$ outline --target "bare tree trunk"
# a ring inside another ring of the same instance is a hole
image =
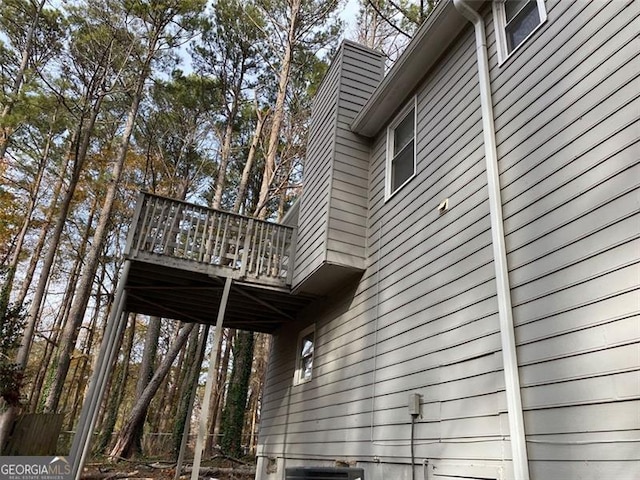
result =
[[[186,377],[188,366],[188,353],[187,344],[180,353],[176,368],[172,371],[170,371],[165,380],[168,386],[168,394],[163,398],[164,412],[160,417],[161,421],[158,432],[166,432],[172,429],[173,420],[176,414],[179,395],[181,390],[182,384]],[[194,334],[192,330],[190,339],[194,341]]]
[[[220,446],[224,454],[238,459],[243,453],[241,444],[248,390],[252,364],[254,343],[254,333],[240,330],[237,334],[234,349],[234,360],[226,403],[222,413],[221,442]]]
[[[245,418],[245,444],[248,445],[251,453],[255,453],[255,434],[259,420],[259,408],[261,401],[265,379],[268,362],[271,346],[271,337],[267,334],[257,334],[253,360],[252,375],[250,385],[251,396],[250,396],[247,407],[247,414]]]
[[[74,258],[73,266],[69,272],[68,279],[61,307],[58,311],[54,322],[53,341],[48,343],[36,374],[35,381],[31,388],[29,406],[34,411],[38,404],[41,390],[44,380],[49,373],[49,364],[54,349],[58,344],[62,324],[68,313],[73,299],[73,293],[76,287],[82,263],[87,247],[98,204],[97,198],[95,198],[92,204],[77,254]],[[34,318],[39,319],[41,314],[37,314]],[[37,321],[34,326],[34,332],[38,323]]]
[[[96,343],[100,344],[103,340],[112,309],[116,308],[115,303],[116,294],[118,286],[117,282],[112,285],[108,295],[106,307],[103,313],[101,325],[96,334]],[[97,432],[103,432],[106,422],[105,418],[108,412],[108,402],[103,401],[98,411],[98,416],[95,424],[100,426],[100,428],[96,427]],[[114,387],[114,375],[108,375],[104,391],[108,393],[103,397],[111,399],[111,391],[116,392],[116,387]],[[92,357],[92,372],[97,370],[99,361],[100,349],[94,349]],[[116,339],[117,344],[116,349],[120,350],[123,339],[123,333]],[[111,369],[117,364],[117,358],[112,362]],[[115,273],[114,278],[118,278],[119,270]]]
[[[101,295],[96,295],[96,306],[90,328],[87,335],[87,339],[83,353],[83,362],[81,374],[81,378],[83,383],[81,394],[77,396],[73,406],[73,410],[71,416],[74,422],[78,415],[78,411],[82,406],[85,390],[87,386],[89,377],[89,372],[95,369],[97,353],[93,346],[100,343],[101,337],[100,332],[104,332],[105,322],[101,322],[100,328],[98,325],[98,320],[100,316],[102,304],[104,303],[104,318],[108,318],[109,312],[112,305],[112,300],[115,296],[115,291],[118,285],[112,285],[111,290]],[[107,274],[107,264],[103,262],[98,284],[103,285]],[[116,271],[122,267],[121,263],[117,265]],[[102,302],[104,297],[106,301]]]
[[[42,225],[39,236],[30,259],[29,265],[25,273],[21,286],[20,291],[16,299],[16,305],[23,305],[32,281],[43,250],[46,244],[50,227],[53,222],[56,209],[64,184],[64,172],[66,172],[72,156],[72,150],[75,142],[74,137],[69,141],[69,150],[64,157],[64,161],[60,168],[60,173],[57,177],[57,180],[53,188],[53,193],[48,208],[46,208],[47,213],[45,220]]]
[[[202,329],[198,328],[193,330],[191,339],[189,346],[187,375],[185,377],[184,386],[178,400],[178,406],[173,423],[173,439],[172,452],[177,458],[180,448],[182,438],[185,432],[189,430],[189,424],[190,420],[189,415],[195,394],[197,391],[202,362],[204,358],[207,337],[209,332],[209,326],[205,325]]]
[[[111,459],[124,458],[128,458],[134,453],[133,448],[133,433],[138,427],[139,423],[144,422],[144,418],[148,406],[158,389],[164,378],[169,371],[178,354],[185,344],[195,324],[191,323],[183,326],[178,336],[172,344],[159,366],[154,375],[137,401],[129,415],[119,434],[115,444],[110,454]]]
[[[26,207],[22,226],[16,239],[12,254],[7,267],[7,273],[0,295],[0,325],[4,322],[7,309],[8,308],[16,272],[26,237],[31,225],[33,213],[35,209],[46,164],[47,163],[52,142],[53,132],[52,126],[55,121],[57,114],[57,108],[53,115],[47,138],[29,194],[29,199]]]
[[[214,448],[218,446],[218,441],[220,430],[221,413],[224,406],[224,394],[231,352],[236,329],[224,329],[220,340],[222,343],[218,351],[218,362],[219,366],[217,380],[214,391],[212,393],[212,404],[214,407],[211,412],[211,417],[209,451],[212,456],[214,453]]]
[[[287,190],[286,186],[285,188],[280,189],[279,200],[278,204],[277,217],[278,219],[282,219],[284,217],[286,204]]]
[[[8,100],[3,109],[0,115],[0,123],[3,127],[0,131],[0,162],[6,154],[11,133],[11,129],[5,125],[5,120],[12,111],[16,98],[20,92],[31,55],[33,44],[33,40],[42,10],[47,0],[41,0],[37,5],[33,19],[26,34],[21,54],[21,62],[15,77],[13,85],[9,93]]]
[[[159,392],[154,399],[156,405],[150,405],[147,412],[147,417],[146,419],[152,432],[160,432],[163,419],[165,415],[166,400],[171,382],[171,371],[169,371],[167,375],[163,380],[159,388]],[[180,333],[182,323],[172,322],[172,324],[176,329],[170,333],[171,339],[171,343],[173,343]],[[180,351],[178,355],[183,354]],[[178,358],[178,363],[181,361]]]
[[[140,103],[142,99],[144,84],[149,74],[149,70],[152,54],[149,53],[145,64],[137,81],[120,143],[112,170],[112,178],[106,191],[92,243],[86,258],[85,263],[71,310],[62,334],[57,368],[54,379],[45,406],[45,411],[50,412],[56,411],[70,364],[70,357],[75,345],[79,326],[81,325],[88,302],[98,264],[99,257],[108,231],[109,222],[114,205],[119,183]]]
[[[40,273],[40,277],[29,309],[20,347],[16,358],[16,362],[20,370],[24,371],[27,365],[30,348],[39,314],[47,288],[50,272],[56,256],[58,244],[62,234],[73,195],[78,182],[87,151],[92,130],[95,123],[103,96],[99,96],[91,111],[91,115],[86,126],[80,121],[73,137],[79,142],[75,157],[73,170],[65,196],[58,215],[55,228],[50,240],[49,248]],[[7,428],[10,428],[17,413],[17,408],[10,408],[0,416],[0,446],[8,436]]]
[[[291,7],[288,35],[279,75],[278,89],[271,127],[268,147],[259,197],[258,205],[254,214],[257,217],[263,219],[267,217],[267,211],[266,207],[270,198],[269,191],[275,176],[276,164],[276,159],[278,151],[280,131],[283,122],[287,89],[290,77],[291,65],[293,57],[293,50],[296,43],[296,34],[298,21],[301,5],[301,0],[292,0]]]
[[[165,432],[172,428],[170,425],[173,418],[173,412],[176,395],[177,386],[181,381],[184,374],[185,347],[179,353],[177,359],[174,363],[175,367],[169,370],[159,389],[161,393],[154,399],[155,406],[150,409],[154,412],[153,421],[149,420],[153,432]],[[175,338],[179,337],[181,324],[178,323],[175,333]]]
[[[102,302],[101,295],[98,293],[96,297],[94,313],[89,326],[81,358],[81,362],[78,378],[72,385],[76,385],[76,393],[73,400],[71,412],[69,416],[69,431],[73,427],[83,400],[88,378],[88,372],[91,366],[91,352],[94,342]],[[104,284],[106,269],[102,268],[101,275],[98,284],[102,285]],[[132,326],[132,330],[135,331],[135,317]],[[128,356],[130,357],[131,346],[129,350]],[[133,343],[133,337],[130,342]]]
[[[23,336],[21,348],[18,353],[16,361],[22,370],[26,367],[32,339],[34,334],[38,316],[44,297],[46,285],[51,271],[68,214],[73,196],[85,161],[91,135],[104,97],[100,95],[91,110],[91,115],[85,127],[81,121],[75,133],[75,137],[79,143],[79,147],[76,153],[71,178],[57,217],[56,223],[49,242],[49,247],[42,266],[38,283],[32,299],[27,318],[27,322]]]
[[[142,359],[138,374],[138,381],[136,387],[136,398],[140,398],[146,387],[152,377],[157,353],[157,347],[160,334],[161,318],[156,316],[151,316],[148,323]],[[142,440],[144,428],[144,420],[134,432],[134,450],[140,453],[142,452]],[[146,419],[147,412],[145,411],[144,415]]]
[[[153,375],[154,366],[156,358],[158,342],[159,341],[161,322],[161,318],[157,316],[150,316],[149,318],[145,340],[145,344],[138,376],[138,381],[136,387],[136,397],[140,397],[144,389]]]
[[[98,206],[98,197],[96,196],[92,202],[91,208],[82,237],[80,241],[72,273],[69,277],[68,285],[65,293],[68,299],[62,312],[61,324],[66,317],[72,304],[73,294],[76,288],[82,264],[82,260],[86,253],[94,221]],[[94,324],[98,316],[100,303],[98,295],[96,298],[95,312],[90,323]],[[75,387],[76,397],[85,390],[78,381],[70,383]],[[82,363],[80,359],[85,358],[81,355],[76,363],[74,371],[71,378],[75,378],[76,374]],[[68,389],[67,394],[61,411],[66,412],[68,401],[72,398]],[[74,423],[74,414],[67,418],[69,425],[70,430]],[[102,285],[104,281],[104,268],[98,284]],[[83,363],[88,364],[88,359]]]
[[[225,186],[227,167],[231,152],[231,147],[233,132],[233,127],[236,108],[235,104],[238,100],[234,100],[234,105],[232,108],[233,113],[229,117],[226,124],[222,148],[220,151],[220,157],[218,173],[215,184],[213,201],[211,206],[215,209],[219,209],[221,205],[223,191]]]
[[[43,404],[44,399],[41,397],[43,385],[50,385],[52,373],[51,362],[54,352],[58,345],[64,319],[67,317],[73,298],[73,293],[75,289],[81,267],[82,259],[82,255],[76,255],[74,259],[73,265],[69,273],[69,277],[60,307],[57,312],[52,326],[50,336],[47,340],[47,345],[44,353],[39,363],[35,380],[30,393],[30,412],[36,413]],[[40,311],[35,318],[40,318]]]
[[[41,394],[45,384],[50,384],[50,364],[54,350],[57,347],[62,323],[70,306],[72,299],[72,294],[80,267],[80,257],[78,256],[75,260],[73,268],[71,270],[61,305],[54,319],[49,336],[46,341],[45,351],[38,365],[36,378],[33,385],[30,393],[29,406],[29,411],[33,413],[38,412],[41,405]]]
[[[244,202],[246,195],[247,188],[250,175],[253,165],[255,157],[260,141],[268,113],[262,113],[259,108],[256,101],[255,107],[257,118],[257,122],[250,146],[246,162],[244,166],[240,182],[238,188],[236,199],[233,208],[234,212],[239,213]]]

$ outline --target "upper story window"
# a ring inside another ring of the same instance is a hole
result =
[[[495,0],[493,4],[494,18],[499,60],[500,64],[507,59],[510,54],[514,51],[546,20],[546,12],[544,0]]]
[[[312,377],[314,351],[315,337],[315,326],[313,325],[301,331],[298,340],[298,345],[295,376],[294,381],[296,385],[310,381]]]
[[[416,99],[414,98],[387,129],[387,157],[386,172],[385,199],[389,198],[415,175],[416,169],[415,135],[416,129]]]

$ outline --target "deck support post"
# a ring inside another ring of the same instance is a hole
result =
[[[91,435],[95,427],[97,415],[108,379],[110,375],[116,351],[117,340],[126,324],[127,314],[124,310],[126,295],[125,287],[130,269],[131,260],[125,260],[121,277],[119,281],[112,309],[108,318],[95,369],[84,402],[70,451],[71,471],[74,480],[80,480],[84,463],[88,454],[91,440]]]
[[[202,407],[198,428],[192,471],[191,476],[191,480],[198,480],[202,454],[204,449],[210,416],[211,399],[213,391],[213,387],[217,379],[218,361],[218,353],[221,343],[222,327],[232,281],[232,277],[227,277],[225,283],[220,303],[215,329],[213,345],[210,354],[209,366]]]
[[[190,419],[192,414],[197,388],[194,388],[190,394],[185,424],[175,471],[174,479],[179,480],[184,460],[190,429]],[[201,365],[204,357],[209,330],[209,325],[206,324],[200,338],[198,348],[198,361],[197,365]],[[198,368],[197,375],[201,372]]]

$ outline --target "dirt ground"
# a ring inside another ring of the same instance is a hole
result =
[[[175,464],[170,464],[158,462],[127,461],[115,463],[90,463],[86,465],[82,476],[82,480],[115,480],[119,479],[142,480],[173,480],[175,476]],[[201,465],[199,478],[209,480],[253,480],[255,476],[255,469],[254,465],[219,459],[205,462]],[[191,476],[191,464],[185,464],[182,469],[181,480],[189,480]]]

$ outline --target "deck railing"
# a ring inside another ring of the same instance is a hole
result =
[[[221,272],[244,279],[284,285],[289,284],[292,262],[293,227],[291,227],[205,207],[148,193],[141,193],[127,247],[127,254],[132,258],[148,255],[183,260],[219,267]]]

